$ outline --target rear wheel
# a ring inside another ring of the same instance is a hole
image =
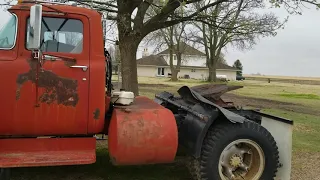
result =
[[[10,169],[0,168],[0,180],[10,180]]]
[[[200,160],[192,159],[189,164],[189,169],[192,175],[195,180],[241,180],[245,179],[256,180],[270,180],[274,178],[277,171],[279,161],[278,150],[275,140],[267,130],[258,124],[253,122],[244,122],[243,124],[239,123],[234,124],[228,123],[220,124],[209,129],[209,130],[202,146],[202,150]]]

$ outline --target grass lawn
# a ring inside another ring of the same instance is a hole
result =
[[[234,85],[243,85],[244,88],[234,91],[231,95],[242,101],[246,99],[246,105],[252,107],[259,107],[265,112],[294,120],[293,144],[292,177],[293,180],[303,179],[307,180],[312,179],[317,179],[320,169],[320,110],[317,109],[320,107],[320,85],[307,85],[277,82],[270,83],[250,80],[251,81],[235,82],[228,83]],[[113,167],[109,161],[106,143],[99,141],[97,147],[97,162],[93,165],[58,167],[32,168],[27,168],[15,169],[13,172],[14,180],[56,180],[60,179],[71,180],[75,179],[79,180],[124,180],[128,179],[133,180],[186,180],[190,179],[187,170],[178,159],[177,163],[166,165],[134,166],[126,167]],[[181,80],[178,82],[172,82],[165,78],[139,78],[139,87],[141,95],[144,95],[153,98],[156,92],[167,91],[175,93],[183,85],[193,86],[206,82],[201,82],[194,80]]]

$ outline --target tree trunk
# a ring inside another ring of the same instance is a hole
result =
[[[134,93],[136,97],[137,96],[139,95],[138,84],[137,70],[136,55],[138,47],[138,44],[136,40],[130,38],[127,40],[123,40],[119,41],[120,54],[121,60],[121,65],[122,85],[122,89],[125,89],[126,91],[130,91]]]
[[[211,56],[209,67],[209,82],[215,82],[217,81],[216,74],[216,70],[217,60],[216,58],[212,58]]]
[[[174,51],[177,53],[175,53],[177,57],[177,64],[175,68],[172,63],[170,63],[171,73],[172,74],[171,77],[171,81],[178,81],[178,76],[177,78],[179,71],[180,73],[181,59],[182,61],[181,54],[179,51]]]
[[[175,68],[171,68],[171,81],[178,81],[178,72]]]
[[[212,68],[211,70],[209,67],[209,82],[216,82],[217,81],[216,74],[216,70]]]

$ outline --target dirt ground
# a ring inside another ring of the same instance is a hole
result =
[[[256,98],[241,96],[230,93],[225,93],[222,97],[223,100],[236,103],[234,104],[243,107],[248,106],[260,109],[266,108],[269,109],[278,109],[288,111],[313,115],[319,115],[320,117],[320,111],[319,111],[305,107],[299,104],[290,103],[272,100],[259,98]]]
[[[292,168],[291,179],[294,180],[320,180],[320,153],[302,152],[298,152],[300,153],[293,153],[293,156],[294,158],[292,162]]]

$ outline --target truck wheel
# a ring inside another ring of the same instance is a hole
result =
[[[2,168],[0,168],[0,180],[10,180],[10,169]]]
[[[274,179],[275,178],[279,162],[279,152],[275,141],[271,134],[263,127],[254,122],[246,121],[247,122],[232,124],[230,123],[217,125],[209,129],[202,146],[202,150],[200,159],[191,161],[191,165],[189,165],[189,169],[194,171],[192,175],[195,180],[231,180],[235,179],[266,180]]]

